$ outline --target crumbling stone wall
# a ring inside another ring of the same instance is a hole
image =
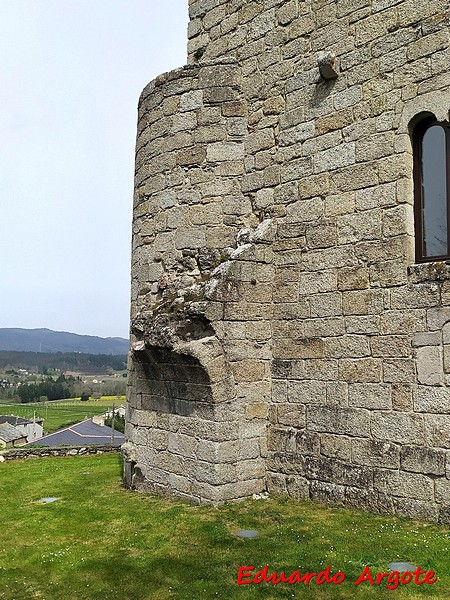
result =
[[[199,0],[190,3],[188,66],[158,78],[143,91],[139,112],[134,223],[131,369],[127,437],[128,482],[136,487],[208,501],[237,498],[265,489],[380,511],[450,522],[450,267],[444,263],[414,264],[413,172],[411,127],[423,113],[434,114],[439,121],[448,120],[450,105],[448,62],[448,4],[446,0],[259,0]]]
[[[126,447],[126,480],[137,488],[189,497],[201,501],[218,501],[248,496],[265,488],[265,466],[261,449],[265,447],[270,385],[270,338],[265,323],[271,319],[270,285],[252,283],[272,276],[271,258],[264,253],[271,228],[261,223],[250,198],[242,191],[239,179],[245,172],[244,164],[248,109],[241,85],[243,77],[238,62],[226,59],[218,63],[189,66],[159,78],[145,89],[140,102],[137,150],[133,264],[132,332],[133,336],[127,434],[130,442]]]

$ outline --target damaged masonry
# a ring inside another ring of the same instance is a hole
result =
[[[420,161],[414,166],[416,148],[432,124],[446,132],[450,102],[448,72],[448,12],[446,0],[384,3],[373,0],[316,2],[191,0],[187,66],[159,76],[144,89],[139,103],[133,229],[131,339],[124,481],[138,490],[214,503],[269,491],[450,523],[450,277],[449,256],[420,250],[420,239],[446,220],[421,216]],[[438,229],[437,244],[446,233]]]

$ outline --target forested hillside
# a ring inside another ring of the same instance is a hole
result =
[[[122,355],[128,352],[128,339],[115,337],[103,338],[95,336],[83,335],[46,329],[0,328],[0,350],[47,353],[58,352],[68,353],[75,352],[93,354],[99,354]]]
[[[69,371],[87,374],[105,374],[111,371],[121,371],[125,369],[127,359],[126,355],[85,354],[73,352],[71,353],[56,353],[22,352],[8,351],[0,350],[0,371],[4,371],[12,369],[24,369],[31,372],[38,372],[46,375],[49,370],[55,370],[64,372]]]

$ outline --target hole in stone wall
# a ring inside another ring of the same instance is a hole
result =
[[[202,339],[206,337],[214,336],[215,332],[210,323],[206,318],[199,317],[193,318],[192,317],[186,321],[184,325],[180,326],[177,331],[178,335],[183,339],[188,339],[195,340]]]
[[[205,369],[195,357],[178,353],[172,350],[154,346],[150,346],[144,351],[135,353],[135,364],[137,379],[137,392],[142,394],[142,409],[186,416],[192,415],[200,402],[211,404],[213,400],[210,379]]]

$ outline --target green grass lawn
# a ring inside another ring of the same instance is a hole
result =
[[[450,528],[419,522],[321,506],[315,503],[279,498],[231,503],[219,508],[194,506],[183,502],[166,500],[132,492],[122,487],[118,454],[90,457],[58,458],[0,463],[0,489],[2,524],[0,531],[0,599],[5,600],[155,600],[264,599],[293,598],[317,600],[348,598],[398,600],[430,598],[444,600],[450,596]],[[267,563],[270,572],[319,571],[329,564],[332,572],[342,570],[347,579],[340,585],[314,583],[237,585],[238,569],[244,565],[262,569]],[[387,563],[396,560],[407,561],[435,571],[440,579],[433,585],[405,585],[392,590],[366,582],[356,587],[354,582],[367,564],[373,573],[387,571]],[[238,529],[257,529],[261,535],[258,539],[238,539],[235,534]],[[61,498],[52,504],[42,504],[39,499],[50,496]]]
[[[20,417],[29,418],[33,418],[33,413],[38,418],[44,418],[44,429],[45,433],[50,433],[96,415],[103,414],[108,407],[117,406],[125,402],[125,397],[108,396],[97,400],[90,400],[86,402],[82,402],[78,399],[55,401],[44,403],[14,404],[0,404],[0,414],[6,415],[13,414]]]

